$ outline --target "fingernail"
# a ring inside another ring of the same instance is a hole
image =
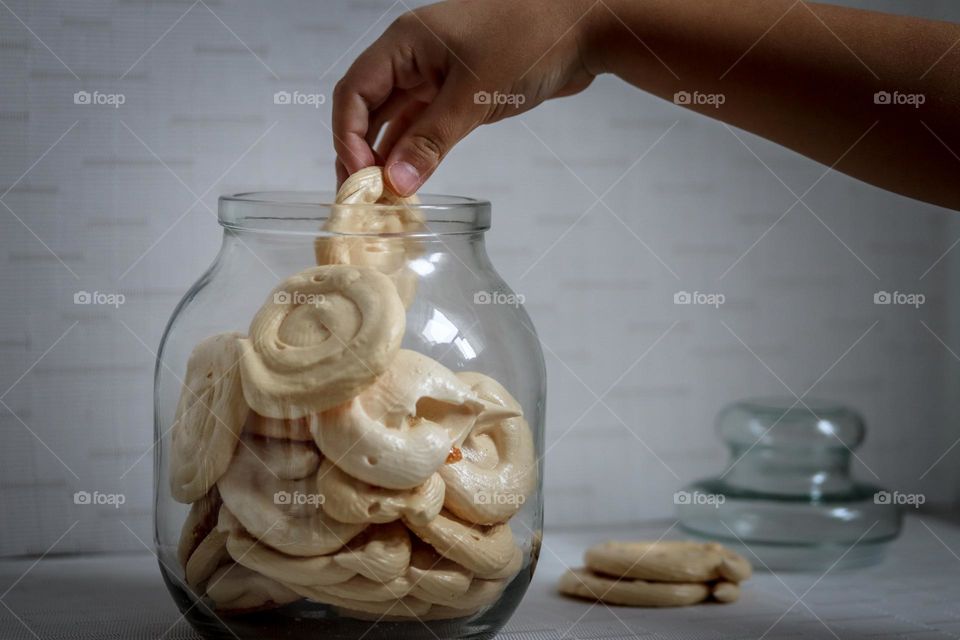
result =
[[[405,196],[414,193],[420,184],[420,174],[414,166],[406,162],[401,161],[393,164],[387,169],[389,181],[399,195]]]

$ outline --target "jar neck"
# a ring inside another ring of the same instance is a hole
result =
[[[251,278],[262,279],[266,273],[274,284],[291,275],[317,263],[315,248],[317,239],[331,236],[313,236],[305,234],[230,228],[225,228],[220,252],[215,268],[226,268]],[[415,247],[414,255],[409,262],[410,268],[422,275],[435,272],[441,263],[446,273],[481,271],[493,269],[486,251],[484,230],[465,233],[410,237],[388,236],[335,236],[341,238],[365,240],[387,247],[394,243]]]
[[[489,202],[470,198],[430,194],[418,194],[416,201],[399,204],[335,204],[335,193],[320,191],[266,191],[223,196],[219,199],[218,216],[221,225],[228,229],[272,233],[312,235],[325,227],[329,221],[339,216],[358,214],[361,218],[382,214],[388,217],[400,214],[402,218],[416,221],[421,232],[410,231],[409,235],[453,237],[463,234],[486,231],[491,225],[491,206]]]

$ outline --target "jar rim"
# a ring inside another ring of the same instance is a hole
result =
[[[244,192],[220,196],[218,219],[222,227],[235,230],[288,234],[329,235],[372,235],[368,234],[333,233],[323,230],[323,224],[335,209],[396,210],[396,204],[338,204],[334,202],[335,193],[330,191],[273,190]],[[405,209],[420,213],[425,228],[415,231],[388,234],[394,236],[426,237],[475,233],[486,231],[490,226],[490,202],[469,197],[438,194],[417,194],[420,203],[402,205]]]

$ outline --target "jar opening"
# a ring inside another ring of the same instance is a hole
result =
[[[315,236],[324,234],[324,224],[330,217],[334,209],[352,209],[395,211],[398,205],[334,204],[335,193],[328,191],[259,191],[220,196],[219,201],[219,223],[227,229],[269,233],[298,234]],[[425,221],[424,228],[414,232],[391,233],[390,236],[425,237],[478,233],[490,229],[490,202],[467,197],[433,194],[418,194],[419,204],[402,206],[417,213]]]

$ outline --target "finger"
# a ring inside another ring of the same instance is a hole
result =
[[[381,139],[376,148],[376,153],[382,157],[387,158],[398,141],[406,131],[421,115],[428,105],[422,102],[415,101],[410,103],[404,111],[388,123]]]
[[[432,102],[438,92],[438,88],[432,83],[425,82],[414,87],[404,90],[395,89],[391,95],[383,104],[370,114],[370,123],[366,140],[369,145],[373,147],[384,126],[389,122],[393,120],[413,102],[426,103]]]
[[[412,96],[407,92],[398,90],[394,90],[386,101],[369,115],[369,122],[368,129],[365,139],[368,145],[373,148],[384,126],[402,112],[413,100]]]
[[[389,94],[389,87],[383,79],[374,79],[373,75],[361,80],[356,77],[347,75],[337,85],[334,92],[332,123],[334,147],[338,157],[351,174],[373,163],[373,153],[365,139],[368,128],[368,118],[370,105],[377,103]]]
[[[419,83],[413,76],[416,72],[410,70],[411,62],[397,59],[393,54],[397,46],[394,37],[385,34],[359,56],[337,84],[333,94],[332,127],[335,151],[349,174],[375,163],[375,156],[366,139],[370,124],[370,114],[386,102],[395,88],[403,89],[407,85],[414,86]]]
[[[346,168],[340,159],[337,159],[335,164],[337,180],[337,186],[338,190],[343,183],[349,175]]]
[[[390,187],[401,196],[412,195],[434,171],[442,160],[455,144],[485,120],[488,116],[486,106],[475,104],[473,88],[450,77],[435,99],[406,130],[390,151],[385,167],[386,176]]]

